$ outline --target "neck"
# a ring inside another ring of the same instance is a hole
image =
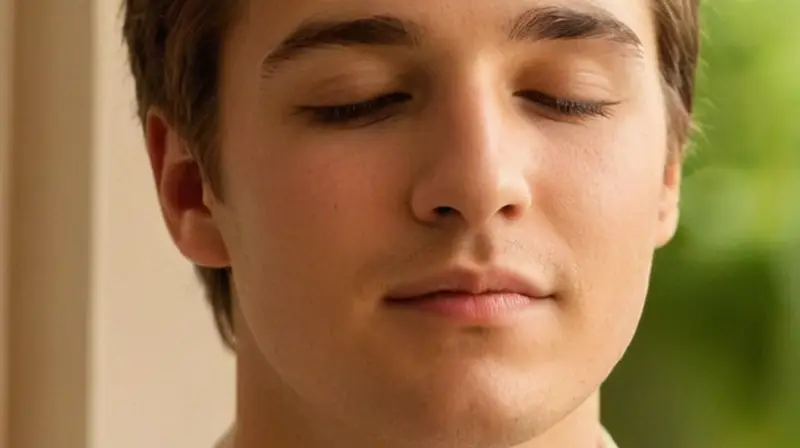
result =
[[[237,421],[230,448],[257,448],[270,447],[317,448],[362,447],[375,446],[374,442],[362,439],[358,434],[343,434],[338,424],[329,423],[320,415],[309,408],[281,382],[279,377],[269,366],[265,366],[257,348],[247,336],[237,339]],[[595,393],[579,407],[551,429],[534,439],[513,448],[582,448],[598,446],[602,437],[602,431],[599,421],[599,393]]]

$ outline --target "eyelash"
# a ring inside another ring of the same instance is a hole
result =
[[[394,106],[407,102],[412,98],[410,94],[395,92],[358,103],[330,106],[306,106],[299,108],[301,112],[309,113],[314,121],[322,124],[333,125],[350,124],[357,121],[372,118],[363,125],[373,124],[389,117],[389,114],[379,114]],[[608,118],[611,114],[611,108],[619,103],[606,101],[581,101],[558,98],[535,91],[522,91],[515,95],[531,102],[563,117],[580,119],[597,117]]]
[[[330,106],[307,106],[299,108],[301,111],[310,113],[314,121],[325,124],[346,124],[358,120],[372,117],[374,119],[366,124],[371,124],[387,117],[385,116],[376,116],[378,112],[385,111],[387,108],[401,104],[410,100],[412,95],[404,93],[396,92],[390,94],[384,95],[362,102],[349,104]]]
[[[524,91],[517,93],[517,96],[537,104],[565,117],[582,118],[590,118],[594,117],[609,118],[611,115],[612,107],[618,105],[618,102],[606,101],[581,101],[568,99],[558,98],[535,91]]]

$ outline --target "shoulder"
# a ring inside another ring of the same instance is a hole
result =
[[[233,430],[231,429],[224,435],[215,443],[214,448],[233,448]]]
[[[600,447],[603,448],[618,448],[618,446],[605,428],[603,428],[602,431],[603,436],[602,441]]]

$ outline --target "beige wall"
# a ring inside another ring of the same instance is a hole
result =
[[[96,1],[95,80],[95,184],[95,296],[99,299],[93,302],[94,360],[92,367],[94,398],[93,448],[188,447],[206,447],[226,428],[233,416],[233,359],[223,352],[211,318],[190,268],[171,244],[159,213],[135,112],[132,81],[127,73],[124,53],[118,42],[117,0]]]
[[[11,58],[12,38],[13,34],[11,0],[0,0],[0,448],[8,445],[7,421],[7,351],[8,317],[7,313],[8,297],[8,262],[9,258],[8,241],[8,211],[9,206],[8,193],[10,184],[9,177],[11,133],[9,120],[11,107]]]
[[[10,447],[15,448],[76,447],[85,446],[85,428],[87,424],[87,368],[88,319],[86,314],[90,277],[89,252],[91,224],[89,220],[90,120],[87,114],[91,89],[88,6],[86,1],[22,0],[15,3],[14,91],[11,204],[10,333]]]
[[[10,263],[1,269],[10,273],[10,385],[9,448],[76,448],[207,447],[224,429],[233,416],[233,359],[222,351],[211,318],[189,267],[170,244],[158,210],[134,109],[131,81],[127,74],[117,23],[119,0],[16,0],[15,5],[13,144],[10,167],[14,172],[10,196]]]

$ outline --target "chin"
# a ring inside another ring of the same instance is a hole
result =
[[[507,407],[493,403],[482,402],[474,404],[464,409],[458,409],[445,415],[429,415],[430,420],[426,422],[415,422],[418,437],[413,446],[417,448],[450,448],[454,447],[465,448],[510,448],[535,438],[547,431],[548,427],[541,415],[534,409],[526,410]]]
[[[420,411],[412,414],[412,420],[408,422],[418,436],[414,446],[421,448],[457,447],[462,448],[509,448],[530,440],[542,434],[559,421],[567,412],[557,412],[562,407],[553,402],[548,391],[552,389],[533,382],[534,375],[512,377],[506,372],[493,372],[485,370],[457,377],[445,376],[424,388],[417,406]],[[570,404],[564,403],[564,408],[569,408]]]

